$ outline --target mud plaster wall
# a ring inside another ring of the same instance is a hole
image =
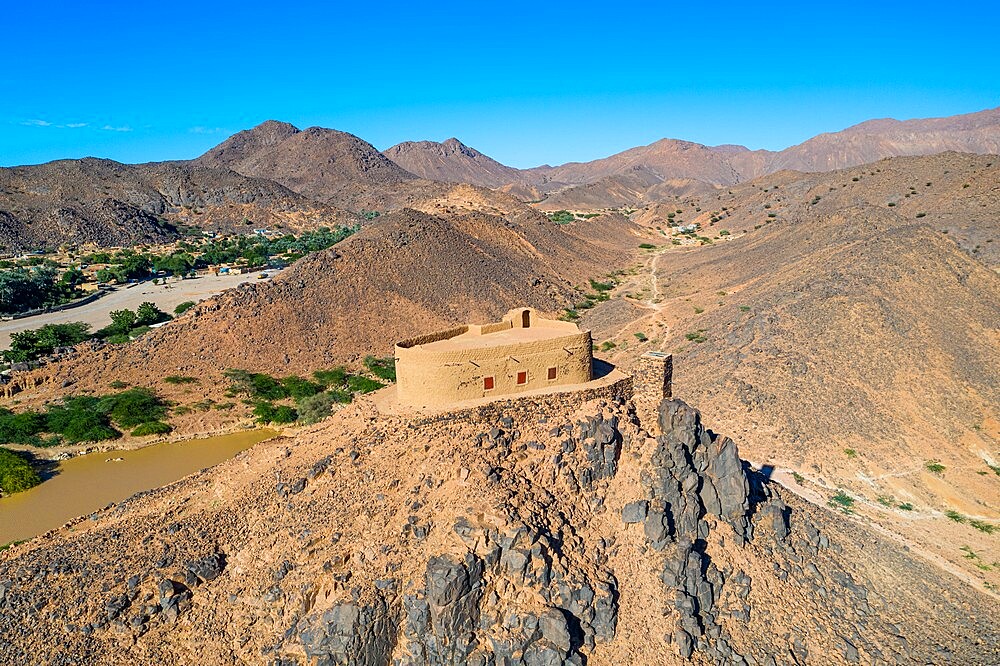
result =
[[[418,347],[396,346],[397,396],[401,404],[413,406],[442,406],[465,400],[505,395],[554,386],[586,383],[592,378],[592,342],[590,332],[584,331],[569,335],[517,344],[470,349],[429,352]],[[517,372],[527,372],[527,383],[520,385],[516,384]],[[494,387],[491,391],[484,388],[484,377],[494,377]],[[548,380],[548,368],[557,368],[556,380]]]

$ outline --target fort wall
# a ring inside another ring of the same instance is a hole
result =
[[[590,381],[593,375],[591,334],[570,323],[539,318],[528,307],[511,311],[501,322],[463,326],[401,341],[395,347],[398,402],[403,405],[434,408],[464,401],[503,396],[557,386],[582,384]]]

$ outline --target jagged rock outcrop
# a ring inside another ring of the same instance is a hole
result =
[[[510,400],[485,410],[449,413],[421,421],[379,415],[363,402],[295,437],[265,442],[219,466],[164,489],[142,494],[73,525],[0,554],[0,663],[261,663],[277,666],[308,664],[538,666],[621,664],[991,663],[1000,647],[990,601],[978,592],[946,587],[930,569],[864,527],[829,519],[825,511],[788,497],[740,462],[734,442],[705,429],[698,412],[679,400],[661,402],[657,437],[640,422],[631,403],[610,395],[587,402]],[[941,605],[946,594],[961,606]]]

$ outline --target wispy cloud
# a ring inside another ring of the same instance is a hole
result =
[[[132,128],[128,126],[119,126],[105,125],[100,128],[105,131],[126,132],[131,132]]]
[[[83,122],[55,123],[41,119],[30,119],[21,121],[21,125],[33,127],[41,127],[64,128],[75,129],[87,127],[89,123]]]
[[[191,127],[188,131],[195,134],[217,134],[226,133],[229,131],[227,129],[219,127],[215,127],[195,126],[196,127]]]

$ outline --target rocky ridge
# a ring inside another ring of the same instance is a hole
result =
[[[644,424],[628,402],[610,396],[586,402],[513,400],[496,403],[492,411],[456,412],[418,422],[380,415],[360,404],[297,436],[263,443],[226,463],[160,490],[145,493],[0,555],[1,657],[6,661],[126,663],[156,659],[177,663],[358,664],[557,664],[662,663],[734,664],[873,663],[988,664],[1000,655],[995,598],[941,579],[931,568],[858,525],[809,506],[744,466],[732,441],[706,430],[697,412],[679,400],[660,403],[657,425]]]

